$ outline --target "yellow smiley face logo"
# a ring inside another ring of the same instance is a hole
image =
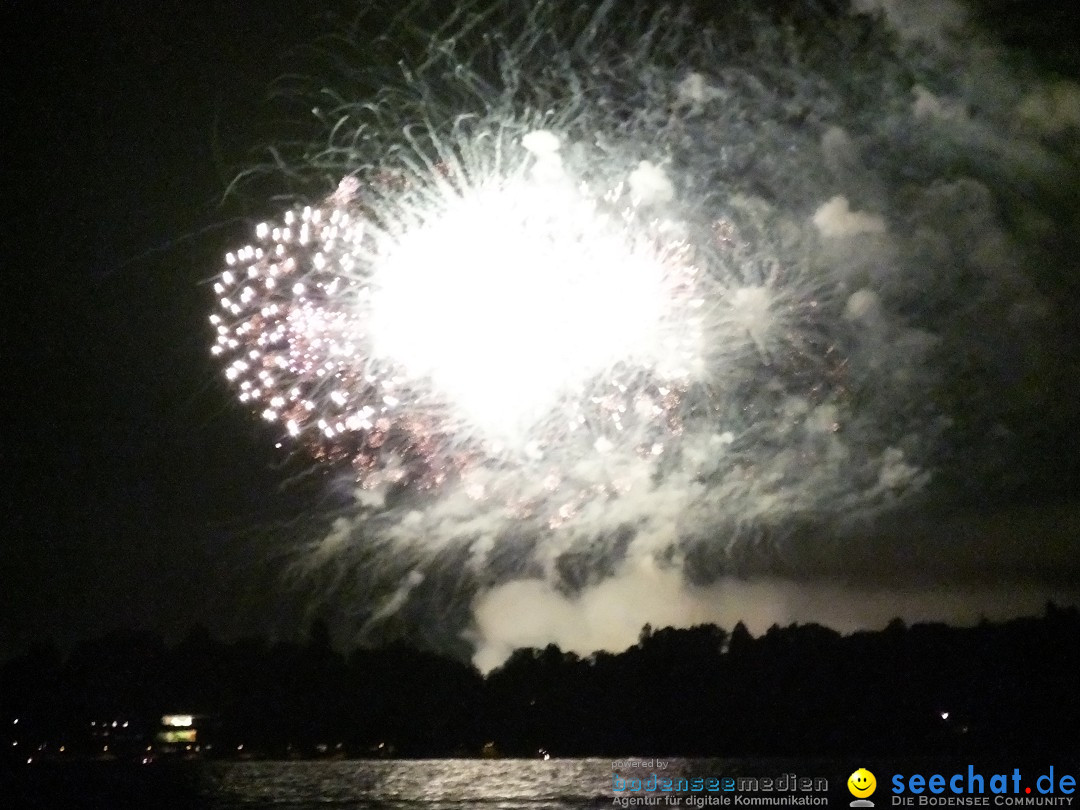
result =
[[[851,774],[847,782],[848,788],[851,794],[858,798],[865,798],[873,794],[876,788],[876,778],[871,772],[864,768],[860,768]]]

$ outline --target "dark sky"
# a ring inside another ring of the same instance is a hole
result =
[[[310,503],[311,491],[280,489],[289,474],[268,433],[234,405],[209,356],[208,291],[202,283],[217,272],[221,254],[248,230],[237,214],[260,215],[241,200],[220,201],[229,182],[273,129],[266,98],[271,82],[292,68],[291,54],[330,28],[326,5],[245,0],[71,3],[14,1],[0,7],[5,67],[4,117],[6,208],[2,279],[6,321],[0,356],[4,369],[2,464],[4,479],[0,492],[0,657],[48,635],[63,643],[117,626],[150,626],[177,633],[194,619],[232,630],[251,622],[246,588],[232,572],[264,564],[242,537],[290,516],[296,503]]]
[[[0,591],[0,651],[48,634],[65,639],[119,623],[171,626],[214,611],[226,584],[214,574],[224,538],[249,515],[271,522],[282,473],[273,471],[272,445],[243,414],[231,406],[207,353],[207,289],[201,283],[216,272],[224,246],[245,230],[220,203],[226,185],[260,139],[258,118],[272,80],[283,71],[284,55],[319,31],[319,16],[296,5],[235,2],[170,2],[160,3],[5,3],[0,18],[4,30],[7,208],[3,280],[8,325],[2,351],[5,374]]]

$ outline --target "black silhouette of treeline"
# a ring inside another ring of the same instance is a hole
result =
[[[809,754],[1058,753],[1080,750],[1080,611],[1050,606],[1043,616],[961,629],[938,624],[907,626],[897,619],[884,630],[844,636],[818,625],[775,627],[756,639],[740,623],[730,633],[714,626],[642,631],[639,643],[621,654],[598,653],[584,659],[552,647],[520,650],[486,678],[465,663],[401,646],[341,653],[332,648],[326,626],[317,621],[307,642],[269,644],[262,640],[218,641],[199,628],[171,648],[151,633],[83,642],[65,661],[48,645],[6,663],[0,672],[0,743],[11,758],[100,756],[137,757],[154,745],[162,714],[180,712],[198,715],[200,756],[538,756],[611,756],[646,752],[657,755],[805,755]]]

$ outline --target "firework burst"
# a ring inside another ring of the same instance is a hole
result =
[[[675,487],[689,504],[703,484],[724,489],[722,512],[786,513],[806,503],[806,486],[791,487],[792,466],[816,455],[760,442],[761,431],[778,418],[836,427],[843,386],[828,375],[843,363],[829,320],[842,308],[835,281],[808,268],[800,228],[763,200],[735,192],[718,202],[727,166],[711,151],[693,152],[704,113],[731,95],[697,73],[673,64],[706,58],[706,41],[687,10],[635,16],[646,35],[616,33],[610,3],[583,18],[585,7],[540,4],[519,20],[492,20],[496,7],[461,10],[422,46],[423,59],[406,73],[407,87],[393,84],[378,90],[375,102],[337,100],[334,111],[316,111],[330,126],[329,143],[304,150],[296,165],[338,184],[322,201],[287,210],[278,221],[258,224],[252,244],[230,254],[217,285],[216,352],[241,400],[321,460],[352,464],[364,509],[383,510],[391,489],[432,493],[426,504],[378,530],[400,548],[421,533],[428,548],[452,544],[461,527],[444,532],[445,513],[502,514],[503,528],[469,529],[466,545],[491,550],[494,535],[530,523],[563,533],[545,542],[547,564],[598,526],[641,523]],[[832,466],[817,478],[817,498],[831,497],[851,483]],[[714,521],[717,506],[700,504],[689,512],[695,522]],[[477,36],[481,21],[495,33]]]
[[[239,398],[321,462],[348,465],[357,482],[355,506],[298,557],[313,570],[329,567],[345,601],[386,597],[378,618],[437,593],[470,595],[523,574],[541,575],[568,591],[589,587],[632,558],[672,566],[708,581],[750,549],[781,549],[790,535],[871,520],[920,494],[937,467],[933,449],[958,421],[948,412],[980,391],[956,391],[934,369],[966,364],[977,373],[995,361],[975,335],[1002,310],[1006,288],[1027,314],[1043,310],[1009,251],[957,258],[950,245],[1009,243],[989,204],[1008,172],[962,181],[940,180],[940,161],[919,162],[941,133],[916,137],[926,124],[927,96],[896,84],[912,65],[882,27],[807,3],[793,7],[797,25],[766,18],[758,3],[724,4],[725,25],[701,22],[720,13],[712,3],[658,8],[628,0],[589,4],[558,0],[529,4],[475,3],[457,7],[443,24],[413,26],[436,12],[434,3],[410,7],[372,52],[394,51],[393,71],[380,73],[365,49],[338,89],[315,92],[318,139],[274,150],[286,177],[306,190],[301,201],[255,229],[252,244],[230,254],[217,284],[216,352]],[[878,36],[857,76],[835,55],[835,43]],[[950,63],[929,57],[920,81],[947,85]],[[893,121],[914,103],[901,139],[876,122]],[[954,459],[985,457],[965,445]],[[971,434],[993,427],[980,417]]]
[[[657,456],[679,428],[689,391],[705,390],[706,309],[710,282],[686,238],[686,227],[655,208],[671,198],[670,180],[647,161],[625,167],[568,149],[554,132],[503,125],[478,140],[438,149],[438,161],[415,154],[371,178],[347,177],[324,203],[287,212],[279,223],[258,224],[254,243],[226,257],[227,268],[215,286],[221,310],[211,318],[219,333],[214,350],[240,397],[322,459],[350,461],[365,490],[398,483],[436,488],[475,466],[522,467],[561,461],[586,447],[600,453],[629,441],[640,452]]]

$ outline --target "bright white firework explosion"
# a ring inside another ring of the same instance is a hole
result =
[[[910,501],[932,479],[989,457],[964,445],[964,434],[1001,427],[1004,407],[993,408],[1000,339],[1034,353],[1030,329],[1048,310],[1021,268],[1026,251],[995,214],[995,199],[1009,196],[1011,149],[1025,148],[1026,182],[1037,184],[1063,165],[1046,132],[1067,110],[1015,118],[1015,98],[984,103],[982,123],[952,93],[988,94],[950,79],[954,58],[944,47],[964,18],[954,4],[924,4],[933,12],[896,21],[893,3],[861,3],[852,16],[830,16],[810,2],[788,20],[764,17],[750,3],[732,4],[719,21],[695,17],[694,9],[540,1],[519,12],[495,4],[458,10],[426,37],[408,22],[433,10],[414,6],[376,44],[410,57],[378,89],[325,92],[335,107],[315,110],[329,139],[288,159],[289,173],[321,188],[322,199],[298,205],[256,228],[253,243],[229,255],[219,280],[215,348],[240,399],[323,461],[352,465],[357,506],[304,552],[303,565],[359,608],[361,636],[400,614],[419,626],[442,614],[456,635],[475,606],[482,638],[500,587],[526,577],[570,599],[627,570],[706,583],[752,554],[782,555],[786,539],[865,523]],[[985,166],[963,154],[963,143],[981,137]],[[1003,141],[986,141],[1008,114],[1014,118]],[[957,413],[975,411],[981,422],[957,427]],[[1005,323],[1009,335],[983,336],[990,322]],[[832,51],[853,47],[854,71]]]
[[[373,492],[397,483],[430,487],[459,483],[476,466],[529,467],[532,475],[549,454],[561,465],[566,453],[635,442],[642,452],[657,456],[674,428],[686,389],[703,377],[704,314],[707,286],[678,224],[650,211],[652,200],[639,190],[642,175],[663,175],[643,162],[621,184],[565,165],[557,134],[502,124],[475,152],[471,144],[431,166],[406,166],[373,190],[349,177],[324,205],[287,213],[280,223],[258,225],[256,243],[226,257],[229,268],[215,286],[223,313],[211,319],[220,330],[214,352],[223,357],[243,401],[263,405],[262,414],[311,446],[319,457],[350,459],[364,488]]]

